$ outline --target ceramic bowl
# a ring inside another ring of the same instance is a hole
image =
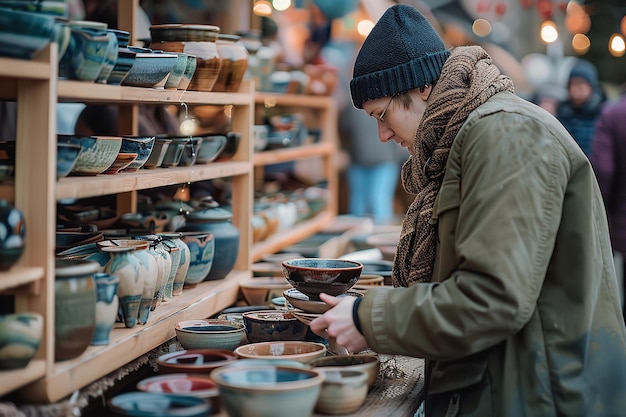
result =
[[[120,222],[125,225],[133,227],[137,229],[142,229],[149,233],[164,232],[165,227],[170,220],[169,214],[164,212],[150,212],[144,213],[135,212],[131,213],[125,213],[121,215]]]
[[[43,333],[43,327],[44,321],[43,316],[37,313],[26,312],[4,315],[0,315],[0,370],[20,369],[26,367],[30,361],[35,355],[39,347]]]
[[[321,391],[314,409],[318,412],[331,415],[340,415],[349,414],[357,412],[364,403],[367,397],[368,390],[367,379],[367,375],[364,371],[358,370],[338,370],[326,368],[319,368],[324,378]]]
[[[188,55],[183,52],[171,52],[177,56],[177,59],[169,74],[164,86],[165,89],[177,89],[181,81],[188,63]]]
[[[161,166],[163,160],[171,142],[171,140],[160,138],[156,138],[153,149],[148,159],[142,167],[149,169],[153,169]]]
[[[240,359],[230,363],[224,366],[233,367],[246,367],[262,365],[281,366],[293,367],[305,369],[312,369],[312,366],[307,363],[302,362],[293,360],[269,359]]]
[[[197,56],[188,54],[187,57],[187,64],[185,70],[177,87],[178,90],[187,90],[188,87],[195,73],[197,66]]]
[[[176,323],[175,330],[178,340],[184,349],[214,349],[233,350],[240,344],[245,332],[244,326],[230,321],[217,319],[196,319],[194,320],[187,320]]]
[[[70,174],[76,163],[78,157],[82,150],[82,146],[78,144],[66,143],[57,143],[57,179],[64,177]]]
[[[167,353],[160,356],[156,360],[160,373],[196,373],[207,374],[214,369],[231,363],[238,360],[239,356],[229,350],[215,349],[192,349]]]
[[[293,287],[313,300],[319,300],[319,294],[323,292],[335,296],[342,294],[349,290],[357,281],[363,268],[363,264],[353,261],[334,259],[310,258],[303,258],[299,259],[293,259],[282,262],[284,276]]]
[[[300,368],[271,365],[258,365],[246,367],[225,367],[214,370],[210,376],[218,385],[222,399],[222,404],[229,416],[259,417],[264,416],[281,417],[308,416],[312,414],[320,392],[323,379],[319,372]]]
[[[392,273],[393,266],[393,262],[388,260],[381,259],[376,261],[365,261],[361,262],[363,266],[362,274],[368,275],[373,274],[378,275],[382,275],[384,279],[384,285],[392,285],[391,277]]]
[[[216,383],[206,375],[192,374],[177,374],[173,373],[146,378],[138,382],[136,387],[139,391],[189,396],[207,399],[210,405],[211,413],[215,414],[220,411],[221,405],[219,391]]]
[[[186,244],[190,252],[190,261],[189,268],[186,275],[184,283],[186,287],[194,286],[206,279],[210,271],[213,261],[215,250],[215,242],[214,235],[209,232],[182,232],[180,239]]]
[[[63,135],[58,135],[59,142],[77,144],[81,145],[83,149],[79,156],[71,173],[73,175],[96,175],[102,173],[112,165],[119,153],[122,141],[121,137],[115,136],[85,136]]]
[[[272,299],[283,294],[283,292],[292,287],[283,277],[259,277],[257,278],[253,278],[240,282],[239,288],[246,302],[250,305],[269,305]]]
[[[322,369],[349,370],[358,370],[366,372],[368,377],[367,382],[369,389],[373,386],[378,376],[380,369],[380,360],[377,354],[373,354],[359,353],[361,354],[338,355],[322,357],[314,360],[309,363],[315,368]]]
[[[137,153],[120,152],[110,167],[105,170],[102,174],[107,174],[112,175],[117,174],[121,171],[128,167],[129,165],[135,161],[138,155]]]
[[[0,56],[5,56],[26,59],[30,59],[38,52],[49,44],[54,34],[55,21],[54,17],[42,14],[19,11],[3,8],[0,12]]]
[[[202,137],[192,136],[163,136],[162,138],[171,140],[172,142],[169,147],[162,163],[162,166],[166,167],[171,166],[190,166],[195,164],[197,159],[198,154],[202,147],[203,140]]]
[[[329,305],[320,300],[312,299],[294,288],[290,288],[283,292],[283,296],[290,305],[307,313],[322,314],[330,309]],[[364,293],[354,290],[348,290],[347,292],[338,296],[339,297],[344,297],[348,296],[357,297],[362,297]]]
[[[211,411],[210,406],[207,400],[191,396],[176,395],[150,392],[140,392],[123,393],[110,398],[107,402],[108,409],[119,416],[156,417],[207,417]]]
[[[239,356],[243,358],[254,359],[267,359],[294,360],[306,363],[325,355],[327,350],[324,344],[314,342],[300,341],[279,341],[274,342],[262,342],[243,345],[236,348],[234,352]]]
[[[183,152],[185,151],[186,143],[182,141],[176,141],[172,139],[168,139],[169,143],[162,159],[160,166],[163,167],[175,167],[179,165],[183,156]]]
[[[128,49],[136,53],[135,60],[130,70],[120,85],[130,86],[163,88],[164,84],[178,57],[176,54],[160,53],[151,50],[147,48],[140,48],[129,46]]]
[[[308,326],[299,321],[291,312],[279,310],[263,310],[243,313],[243,318],[245,326],[245,330],[248,342],[253,343],[273,341],[300,341],[304,340],[308,330]]]
[[[108,65],[115,65],[108,60],[110,49],[115,48],[115,59],[117,59],[117,42],[112,35],[107,34],[106,29],[102,29],[90,27],[81,27],[77,21],[69,21],[71,36],[68,48],[59,63],[59,77],[66,79],[86,81],[95,81],[103,70]],[[109,44],[112,39],[116,45]]]
[[[75,247],[97,242],[103,240],[103,234],[100,232],[62,232],[57,231],[55,241],[57,253],[67,251],[67,250]]]
[[[228,132],[226,135],[226,140],[227,138],[226,144],[223,150],[217,159],[221,160],[225,160],[230,159],[236,154],[241,140],[241,133],[237,132]]]
[[[107,80],[107,84],[117,85],[121,84],[124,80],[133,66],[136,58],[137,52],[129,50],[127,47],[118,47],[118,56],[114,66]]]
[[[212,162],[218,158],[224,149],[227,143],[227,139],[225,135],[207,135],[202,137],[202,145],[198,152],[196,163],[202,163],[200,164],[208,163]]]
[[[155,136],[123,136],[120,152],[129,153],[136,153],[137,155],[136,159],[130,163],[127,167],[122,170],[122,172],[134,172],[141,168],[148,160],[154,147],[155,141]]]

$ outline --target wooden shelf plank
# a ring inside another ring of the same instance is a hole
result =
[[[0,272],[0,291],[1,291],[17,287],[37,281],[43,278],[44,274],[44,271],[42,267],[36,267],[14,266],[8,271],[4,272]]]
[[[146,169],[141,169],[135,173],[121,173],[113,175],[103,175],[79,177],[71,176],[59,179],[56,188],[56,199],[71,198],[85,198],[153,188],[184,183],[249,174],[250,170],[250,162],[243,162],[229,161],[227,162],[216,162],[185,167]],[[0,187],[1,194],[4,187]]]
[[[307,238],[322,228],[331,221],[336,214],[330,211],[326,210],[312,218],[297,224],[288,230],[276,233],[272,235],[265,240],[255,243],[252,250],[252,262],[256,262],[260,261],[263,255],[277,252],[286,247],[301,241]]]
[[[49,62],[45,61],[44,62],[40,61],[19,59],[0,57],[0,77],[18,79],[46,80],[50,78],[50,74],[51,66]]]
[[[58,93],[59,101],[109,103],[130,103],[177,104],[183,102],[190,104],[200,104],[213,103],[223,105],[248,105],[251,101],[248,93],[228,93],[170,90],[102,84],[90,82],[61,80],[58,83]]]
[[[74,391],[82,388],[175,337],[174,326],[178,321],[209,317],[234,304],[238,298],[240,281],[251,278],[251,271],[232,271],[225,279],[203,282],[194,288],[185,289],[182,295],[169,302],[163,303],[151,313],[147,325],[138,325],[129,329],[119,322],[112,333],[110,345],[104,346],[92,346],[80,357],[72,360],[55,363],[52,374],[26,387],[21,393],[26,400],[46,403],[55,402],[69,395]]]
[[[31,360],[25,369],[7,370],[0,371],[0,396],[9,393],[41,378],[45,375],[45,360]]]
[[[304,108],[314,108],[327,109],[330,107],[330,103],[333,100],[331,96],[317,96],[294,94],[288,94],[270,93],[256,92],[255,95],[254,100],[256,104],[261,104],[267,107],[283,106]]]
[[[308,145],[254,153],[253,159],[254,166],[261,166],[302,159],[307,159],[321,156],[330,155],[336,150],[336,146],[333,143],[327,142]]]

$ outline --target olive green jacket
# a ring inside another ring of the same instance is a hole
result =
[[[563,127],[544,111],[510,93],[499,93],[471,114],[459,132],[452,147],[432,219],[438,230],[438,246],[432,282],[405,288],[369,290],[360,305],[358,313],[363,332],[371,348],[377,352],[427,358],[426,416],[525,417],[575,416],[594,417],[626,415],[626,336],[602,198],[589,161]]]

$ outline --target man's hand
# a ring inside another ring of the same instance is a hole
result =
[[[331,306],[329,310],[320,317],[316,318],[310,323],[310,327],[313,332],[319,336],[327,339],[334,338],[337,345],[345,347],[348,351],[353,353],[362,351],[368,348],[367,342],[364,337],[357,329],[353,321],[352,314],[352,310],[355,299],[354,297],[335,297],[322,293],[320,297],[322,301]]]

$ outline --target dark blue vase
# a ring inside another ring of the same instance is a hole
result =
[[[17,262],[23,253],[25,241],[25,222],[23,214],[3,198],[0,202],[0,271],[7,271]]]

